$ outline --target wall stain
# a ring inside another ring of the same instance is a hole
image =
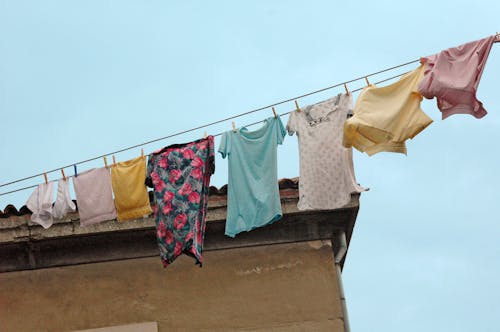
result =
[[[252,274],[259,274],[273,271],[277,270],[290,269],[303,264],[302,260],[298,260],[294,262],[283,263],[285,264],[272,265],[262,266],[257,266],[251,269],[245,270],[240,270],[235,273],[240,276],[244,276]]]

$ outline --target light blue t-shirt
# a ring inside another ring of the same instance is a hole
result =
[[[229,131],[224,133],[218,150],[224,158],[228,157],[229,174],[228,189],[228,204],[225,234],[232,237],[243,231],[248,231],[279,220],[282,216],[280,198],[277,177],[277,145],[282,144],[286,133],[285,129],[279,117],[271,117],[263,121],[264,125],[258,130],[250,131],[245,127],[235,131]]]

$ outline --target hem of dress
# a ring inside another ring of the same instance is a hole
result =
[[[257,225],[255,225],[248,229],[247,228],[236,231],[238,232],[234,232],[228,233],[230,232],[225,232],[225,235],[231,237],[231,238],[235,238],[236,235],[243,232],[249,232],[257,228],[263,227],[274,223],[275,222],[279,221],[283,216],[282,212],[275,214],[273,218],[270,220],[264,223]]]
[[[163,267],[165,268],[172,264],[177,258],[183,254],[193,258],[195,261],[195,265],[199,265],[200,269],[202,267],[203,263],[203,259],[201,253],[200,254],[194,253],[188,249],[184,249],[179,255],[174,256],[170,259],[164,259],[160,257]]]
[[[333,210],[341,208],[345,206],[350,203],[351,199],[351,194],[348,194],[344,200],[343,203],[334,205],[332,206],[322,206],[318,205],[316,206],[306,203],[302,203],[300,199],[298,203],[297,204],[297,209],[301,211],[318,210]],[[352,192],[354,193],[358,193],[360,192],[354,191]]]

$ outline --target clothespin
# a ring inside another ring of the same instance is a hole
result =
[[[301,112],[301,110],[298,104],[297,100],[293,101],[295,102],[296,110],[297,112]]]
[[[62,167],[61,172],[62,176],[64,181],[67,181],[67,179],[65,175],[64,169]]]
[[[346,83],[344,83],[344,86],[346,94],[348,95],[351,93],[349,91]]]
[[[232,122],[233,133],[234,131],[236,133],[237,130],[234,122]]]
[[[367,77],[365,77],[365,79],[367,86],[370,86],[370,83]]]
[[[75,163],[73,166],[74,166],[74,177],[76,178],[78,175],[77,171],[77,167]]]
[[[116,160],[114,155],[112,155],[113,162],[113,166],[116,166]]]
[[[272,107],[272,110],[275,118],[277,118],[277,114],[274,107]]]
[[[103,156],[104,164],[105,164],[105,168],[108,168],[107,157],[105,156]]]
[[[494,42],[500,42],[500,34],[497,32],[496,31],[495,40]]]
[[[45,181],[45,183],[48,184],[48,180],[47,175],[46,173],[43,174]]]
[[[145,149],[141,148],[141,157],[144,157],[144,150]]]
[[[207,137],[208,136],[206,131],[204,131],[204,135],[203,138],[206,139]]]

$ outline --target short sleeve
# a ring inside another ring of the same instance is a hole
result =
[[[288,132],[288,133],[291,137],[294,133],[298,132],[298,123],[297,115],[298,115],[296,111],[293,111],[289,116],[286,128]]]
[[[222,156],[224,159],[231,151],[231,141],[230,132],[224,132],[222,135],[221,140],[218,151]]]
[[[282,122],[280,117],[278,116],[279,117],[275,118],[276,124],[275,128],[277,137],[277,142],[280,146],[283,143],[286,132],[285,128]]]

